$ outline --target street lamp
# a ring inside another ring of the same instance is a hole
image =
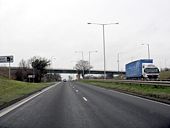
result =
[[[89,24],[101,25],[103,29],[103,48],[104,62],[104,79],[106,79],[106,61],[105,48],[105,25],[120,24],[118,23],[110,23],[106,24],[96,23],[86,23]]]
[[[50,78],[53,79],[52,73],[53,75],[52,71],[53,67],[53,59],[57,59],[53,56],[51,56],[51,63],[50,68],[51,66],[51,71],[49,72],[50,74]]]
[[[97,49],[96,51],[89,51],[89,76],[90,74],[90,54],[93,53],[97,53]]]
[[[148,53],[148,59],[150,59],[150,49],[149,44],[140,44],[143,45],[147,45]]]
[[[53,68],[53,59],[57,59],[53,56],[51,58],[51,68]]]
[[[120,58],[120,53],[118,53],[117,55],[117,59],[118,69],[118,73],[119,71],[120,61],[119,56]]]
[[[84,56],[83,51],[75,51],[75,53],[81,53],[82,55],[82,60],[84,60]]]

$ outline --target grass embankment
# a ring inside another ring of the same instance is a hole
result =
[[[0,77],[0,106],[4,105],[10,102],[19,98],[21,98],[28,95],[32,93],[48,86],[50,86],[50,84],[48,83],[30,83],[17,81],[13,80],[8,80],[10,79]]]
[[[160,74],[160,79],[163,80],[170,80],[170,71],[161,71]]]
[[[80,82],[82,82],[102,87],[116,90],[125,92],[134,94],[146,97],[153,99],[162,101],[168,103],[170,103],[170,87],[167,87],[155,85],[146,85],[136,84],[122,83],[109,81],[105,80],[107,81],[97,80],[83,80]]]

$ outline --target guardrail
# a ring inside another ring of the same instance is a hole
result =
[[[106,81],[118,83],[127,83],[131,84],[129,83],[138,84],[149,85],[162,86],[170,87],[170,81],[149,81],[135,80],[119,80],[107,79]],[[99,79],[102,80],[103,82],[103,79]]]
[[[149,81],[135,80],[111,80],[114,82],[125,83],[129,83],[140,84],[149,85],[153,85],[166,86],[170,87],[170,81]]]

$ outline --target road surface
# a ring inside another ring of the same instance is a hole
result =
[[[80,83],[74,82],[65,82],[57,85],[26,103],[5,115],[0,118],[0,128],[170,128],[170,106],[165,104],[152,101],[122,93],[105,89],[98,87]]]

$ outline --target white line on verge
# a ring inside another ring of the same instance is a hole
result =
[[[84,96],[83,98],[87,103],[87,100]]]
[[[16,103],[8,107],[1,110],[0,113],[0,117],[4,116],[5,115],[11,111],[26,103],[32,99],[45,92],[59,84],[58,82],[57,84],[55,84],[42,90],[41,91],[34,94]]]
[[[103,88],[96,86],[94,87],[99,88],[102,90],[107,91],[114,92],[125,95],[133,97],[147,101],[148,101],[162,105],[170,107],[170,105],[165,103],[153,100],[145,98],[138,96],[137,96],[130,94],[122,92],[121,92],[114,90]]]
[[[163,103],[158,101],[156,101],[149,99],[138,96],[133,95],[126,93],[121,92],[112,90],[110,90],[108,91],[114,92],[125,95],[133,97],[144,100],[148,101],[159,104],[164,105],[170,107],[170,105],[168,104]]]

